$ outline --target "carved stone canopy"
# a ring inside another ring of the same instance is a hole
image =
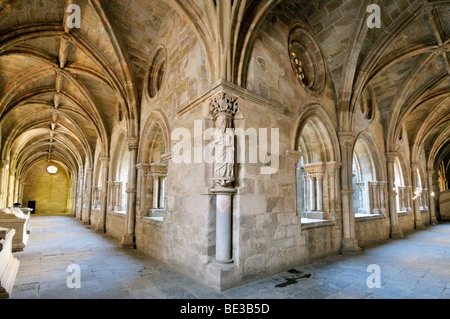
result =
[[[219,115],[225,115],[228,117],[233,117],[238,111],[238,98],[231,95],[223,91],[221,91],[209,99],[210,111],[213,117],[215,121]]]

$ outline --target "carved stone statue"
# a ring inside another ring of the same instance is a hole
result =
[[[227,116],[222,114],[217,117],[216,122],[216,128],[214,136],[215,155],[214,168],[214,181],[222,187],[230,185],[234,180],[234,132],[230,128],[231,119]]]
[[[215,152],[214,171],[214,181],[218,186],[225,187],[231,186],[234,181],[235,146],[234,145],[234,133],[232,129],[234,116],[237,112],[238,108],[237,98],[231,96],[224,92],[220,92],[210,100],[210,110],[213,116],[215,122],[214,147]]]

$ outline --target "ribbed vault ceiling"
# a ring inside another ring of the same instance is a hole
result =
[[[94,149],[99,142],[104,154],[108,155],[111,132],[118,114],[122,114],[127,122],[129,136],[138,136],[139,98],[161,26],[168,19],[183,18],[197,35],[205,50],[211,83],[222,78],[239,85],[245,85],[246,66],[258,26],[275,6],[299,11],[299,18],[306,19],[314,31],[325,55],[336,92],[336,103],[342,132],[351,130],[354,113],[360,98],[366,90],[371,89],[384,121],[385,137],[388,151],[395,151],[400,132],[405,126],[412,152],[412,162],[418,161],[422,149],[435,160],[448,153],[450,136],[450,77],[450,1],[440,0],[321,1],[291,0],[182,1],[136,0],[125,1],[75,0],[36,1],[32,8],[26,0],[0,0],[0,111],[2,158],[9,160],[13,169],[23,170],[30,166],[30,162],[49,157],[59,161],[75,173],[85,165],[92,165]],[[366,7],[373,2],[378,3],[382,9],[382,29],[368,29],[365,23]],[[71,2],[81,6],[83,28],[79,29],[67,29],[65,22],[67,15],[64,10]]]

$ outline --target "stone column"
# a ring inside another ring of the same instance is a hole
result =
[[[8,188],[8,192],[7,205],[8,207],[12,207],[14,203],[14,195],[15,177],[15,171],[14,169],[10,169],[9,175]]]
[[[77,191],[78,187],[78,181],[77,179],[73,179],[73,183],[72,190],[73,194],[72,195],[72,217],[76,217],[77,199],[77,195],[78,195]]]
[[[327,173],[329,180],[330,190],[329,199],[330,215],[330,219],[334,220],[335,218],[336,210],[337,206],[336,199],[336,187],[337,183],[336,182],[337,170],[340,166],[340,163],[334,162],[329,162],[326,167]]]
[[[308,195],[309,178],[307,174],[304,172],[303,178],[304,180],[304,211],[300,213],[304,216],[304,213],[308,211],[309,210]]]
[[[411,165],[412,169],[412,177],[413,187],[412,191],[414,192],[413,202],[413,206],[415,219],[415,227],[418,231],[426,228],[423,224],[420,209],[420,196],[415,193],[417,191],[418,185],[418,174],[417,170],[420,166],[417,164],[413,164]]]
[[[90,224],[90,219],[92,204],[92,182],[93,168],[87,168],[85,178],[86,178],[85,193],[85,205],[83,205],[82,216],[82,220],[83,224]]]
[[[355,236],[355,217],[353,211],[353,188],[352,183],[353,175],[352,171],[353,159],[353,149],[356,138],[353,132],[339,132],[339,141],[341,146],[342,160],[341,173],[342,187],[341,191],[342,203],[343,233],[343,237],[341,251],[342,254],[354,254],[362,252],[362,249],[358,246],[358,242]]]
[[[18,203],[19,202],[19,198],[20,182],[22,177],[19,175],[20,176],[16,176],[15,182],[14,195],[14,203]]]
[[[139,164],[138,166],[137,164],[138,174],[138,186],[137,199],[139,204],[139,208],[137,212],[139,216],[148,216],[149,210],[146,203],[147,201],[147,194],[148,180],[150,168],[150,164]]]
[[[1,160],[0,163],[0,206],[2,207],[6,207],[7,205],[7,188],[8,170],[9,166],[8,163],[10,163],[6,160]]]
[[[316,211],[317,209],[317,205],[316,207],[317,202],[316,197],[316,176],[312,175],[310,175],[310,211]]]
[[[396,198],[397,194],[395,190],[395,170],[394,165],[397,154],[393,153],[386,153],[387,164],[388,184],[389,207],[390,225],[390,232],[391,238],[403,238],[404,236],[400,229],[398,219],[397,203]]]
[[[101,233],[106,233],[106,216],[107,212],[108,194],[108,187],[109,165],[110,161],[109,157],[103,157],[99,159],[101,164],[101,176],[102,178],[101,183],[102,189],[101,187],[100,202],[100,217],[96,227],[95,231]]]
[[[412,212],[412,205],[413,207],[412,199],[413,195],[412,197],[413,192],[412,190],[412,186],[407,186],[405,187],[406,203],[407,211]]]
[[[324,176],[323,174],[319,174],[318,173],[316,182],[317,184],[317,211],[322,212],[323,212],[323,182]]]
[[[216,195],[216,261],[220,263],[231,263],[232,261],[232,198],[233,194],[237,191],[233,188],[223,188],[219,187],[211,190],[212,193]]]
[[[77,193],[78,193],[77,203],[76,208],[77,206],[76,214],[76,218],[81,219],[82,204],[83,198],[83,186],[84,178],[83,174],[80,174],[79,178],[78,189]]]
[[[366,193],[366,182],[359,182],[357,183],[358,189],[353,191],[357,192],[356,191],[359,193],[360,203],[360,207],[358,211],[358,213],[362,213],[365,214],[370,213],[370,207],[369,209],[369,213],[367,210],[367,200],[365,195]]]
[[[233,195],[236,191],[234,187],[234,161],[235,155],[234,136],[229,129],[233,127],[234,116],[238,110],[238,98],[230,95],[223,91],[222,90],[209,100],[210,113],[211,113],[215,123],[214,144],[214,173],[213,178],[215,186],[210,192],[216,196],[216,249],[215,260],[219,263],[233,263],[232,244],[232,199]]]
[[[129,168],[127,188],[126,190],[127,194],[127,209],[126,228],[126,232],[122,239],[121,243],[121,247],[134,247],[135,222],[136,208],[136,170],[137,152],[139,144],[139,138],[127,138],[126,141],[128,148],[130,152],[129,163]]]
[[[437,218],[436,215],[435,189],[433,181],[434,180],[435,172],[433,171],[428,171],[428,175],[429,193],[429,205],[431,220],[431,224],[433,225],[438,224]]]

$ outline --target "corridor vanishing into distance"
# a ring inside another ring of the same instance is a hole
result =
[[[162,263],[152,259],[135,249],[122,249],[118,247],[117,240],[103,234],[97,234],[71,217],[59,216],[33,216],[31,220],[33,230],[26,250],[15,254],[20,261],[20,266],[11,299],[52,298],[77,299],[108,298],[152,298],[184,299],[209,298],[254,299],[359,298],[390,299],[419,298],[423,299],[450,298],[450,223],[443,223],[428,227],[423,231],[407,234],[404,239],[389,240],[374,246],[364,249],[363,253],[355,256],[335,255],[305,266],[245,285],[220,292],[216,291],[177,271]],[[68,265],[79,265],[81,272],[81,288],[69,289],[67,285]],[[368,289],[367,280],[371,273],[366,271],[369,265],[379,265],[381,272],[381,288]]]

